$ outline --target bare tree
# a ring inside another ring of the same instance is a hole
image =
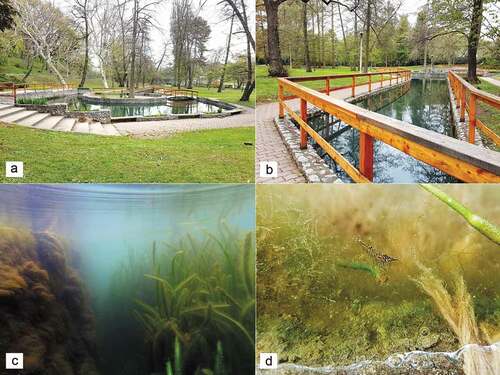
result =
[[[224,85],[224,81],[226,69],[228,62],[231,43],[231,39],[233,31],[234,15],[235,17],[234,11],[231,17],[230,28],[228,36],[226,51],[224,63],[221,74],[218,90],[216,90],[220,93],[222,91]]]
[[[77,25],[81,28],[82,38],[84,42],[84,59],[81,80],[78,87],[83,87],[86,80],[89,62],[89,55],[90,43],[89,43],[91,31],[91,19],[95,10],[95,4],[91,4],[91,0],[75,0],[72,9],[72,14],[76,21]]]
[[[71,32],[70,22],[68,18],[63,15],[60,10],[51,4],[38,0],[13,0],[13,6],[18,14],[18,19],[17,26],[19,30],[32,44],[36,54],[42,58],[48,67],[57,77],[62,84],[66,84],[66,81],[57,67],[57,60],[63,61],[71,56],[62,53],[61,48],[70,44],[74,45],[74,41],[67,40],[70,38],[74,39],[75,35]]]

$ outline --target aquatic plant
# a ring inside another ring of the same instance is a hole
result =
[[[254,346],[253,336],[255,296],[253,235],[249,233],[242,238],[241,234],[232,232],[227,226],[222,225],[220,234],[207,234],[200,240],[188,235],[177,243],[168,243],[165,251],[161,251],[154,245],[151,254],[151,267],[153,272],[144,274],[144,278],[153,283],[152,293],[148,296],[135,300],[134,317],[140,322],[144,329],[146,341],[151,344],[152,354],[157,362],[165,364],[165,353],[173,353],[174,374],[178,375],[189,367],[194,371],[192,363],[196,363],[200,371],[207,370],[218,362],[219,369],[226,369],[226,364],[219,361],[231,362],[234,369],[245,367],[238,358],[244,352],[252,353]],[[223,341],[230,349],[227,356],[222,353]]]
[[[476,214],[456,200],[435,186],[428,184],[419,184],[423,189],[429,192],[445,203],[451,208],[461,215],[470,225],[486,237],[500,246],[500,229],[492,223]]]
[[[471,344],[480,344],[484,343],[480,336],[480,331],[476,321],[471,295],[468,293],[463,276],[456,276],[453,296],[445,287],[443,281],[436,277],[431,270],[420,265],[423,274],[415,281],[434,302],[441,315],[451,328],[456,335],[461,345],[464,346]],[[463,352],[464,364],[464,372],[468,375],[496,375],[500,369],[500,355],[496,349],[487,357],[483,351],[469,347]]]
[[[214,375],[226,375],[225,367],[224,362],[224,356],[223,351],[222,344],[219,340],[217,343],[217,347],[215,360],[214,371]]]
[[[359,262],[351,262],[340,260],[335,263],[337,266],[349,269],[358,270],[367,272],[378,280],[380,279],[381,275],[380,269],[375,265],[371,265],[367,263]]]
[[[167,361],[165,367],[165,369],[166,375],[174,375],[174,373],[172,367],[171,361]]]

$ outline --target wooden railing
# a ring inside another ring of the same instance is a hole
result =
[[[283,119],[285,111],[300,125],[300,148],[307,148],[309,136],[356,182],[371,182],[373,178],[373,166],[374,160],[373,149],[374,139],[378,140],[399,150],[458,179],[468,182],[500,182],[500,153],[477,146],[401,121],[370,111],[338,99],[329,96],[328,83],[325,93],[320,92],[296,83],[311,80],[323,80],[327,82],[339,76],[318,77],[278,78],[279,116]],[[359,170],[354,166],[308,124],[307,111],[308,103],[333,116],[359,131]],[[300,98],[300,116],[285,101],[290,98]],[[411,73],[405,73],[405,79],[411,79]],[[377,74],[390,74],[386,73],[368,73],[368,77]],[[340,75],[345,78],[353,75]],[[285,96],[285,91],[291,95]],[[358,76],[351,78],[355,81]]]
[[[159,92],[164,95],[168,96],[179,97],[184,97],[197,98],[198,96],[198,91],[196,90],[181,88],[182,89],[167,87],[169,88],[159,87],[155,87],[154,90],[155,92]]]
[[[462,78],[456,73],[452,71],[448,71],[448,79],[457,103],[457,109],[459,109],[460,121],[465,122],[465,113],[467,110],[468,118],[468,140],[471,144],[475,142],[475,130],[477,126],[480,129],[484,135],[493,141],[497,146],[500,145],[500,136],[493,131],[477,117],[477,102],[480,101],[496,109],[500,109],[500,97],[494,95],[480,90],[478,89]]]
[[[325,88],[317,91],[326,93],[328,96],[332,92],[347,89],[351,89],[351,95],[352,97],[356,96],[356,87],[368,85],[368,92],[372,92],[372,88],[383,87],[384,83],[388,81],[391,86],[394,80],[395,83],[400,83],[411,79],[411,70],[395,70],[393,71],[363,73],[344,74],[315,76],[293,77],[286,77],[287,81],[295,82],[320,81],[325,81]],[[330,83],[337,80],[350,80],[350,84],[341,86],[335,86]],[[285,100],[296,98],[295,96],[286,96],[282,95],[282,99]],[[372,77],[378,77],[374,80]],[[280,94],[278,91],[278,97]]]
[[[59,83],[46,83],[42,82],[30,83],[23,83],[5,82],[0,84],[0,91],[7,91],[13,98],[15,103],[18,93],[26,93],[35,91],[56,90],[60,90],[62,91],[74,89],[76,88],[76,86],[67,84],[64,85]]]

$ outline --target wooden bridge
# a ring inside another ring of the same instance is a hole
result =
[[[374,158],[373,149],[374,138],[395,148],[462,181],[469,182],[500,182],[500,153],[490,150],[429,130],[370,111],[329,96],[330,92],[350,87],[354,97],[358,85],[365,85],[368,79],[368,91],[371,92],[374,85],[382,87],[385,81],[405,82],[411,80],[411,72],[407,69],[369,73],[333,75],[310,77],[296,77],[278,78],[279,117],[283,119],[285,112],[298,123],[300,128],[300,148],[307,148],[309,136],[356,182],[371,182],[373,178],[373,168]],[[359,170],[354,166],[308,124],[307,109],[308,103],[333,116],[359,131]],[[318,91],[299,84],[308,81],[324,81],[326,86]],[[293,111],[285,100],[300,98],[300,115]],[[348,86],[331,87],[331,81],[350,78],[352,84]]]
[[[189,98],[193,99],[198,98],[198,91],[196,90],[181,88],[182,89],[168,87],[170,88],[156,87],[154,87],[153,90],[154,92],[158,92],[165,96],[177,98]]]

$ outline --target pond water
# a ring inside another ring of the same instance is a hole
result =
[[[183,375],[224,368],[227,373],[254,374],[254,309],[240,310],[254,303],[254,245],[255,209],[253,185],[20,185],[14,186],[2,185],[0,191],[0,352],[24,352],[25,369],[41,374],[132,375],[165,374],[168,361],[174,367],[181,366]]]
[[[166,115],[192,114],[205,113],[219,113],[224,110],[220,107],[205,103],[194,99],[192,100],[169,100],[163,105],[143,105],[118,105],[90,104],[80,99],[76,99],[69,101],[69,109],[75,111],[91,111],[103,109],[111,109],[111,117],[135,117],[139,116],[143,117]]]
[[[492,344],[500,342],[500,246],[469,226],[463,218],[433,195],[417,185],[339,185],[257,185],[257,308],[257,352],[277,352],[282,361],[307,366],[352,366],[360,371],[363,361],[383,361],[392,354],[421,351],[425,353],[453,352],[468,344]],[[483,218],[498,226],[500,222],[500,210],[496,201],[498,190],[497,186],[449,184],[438,187]],[[422,367],[432,357],[423,355],[405,374],[463,374],[452,369],[472,362],[470,358],[450,365],[447,369],[425,371]],[[497,348],[495,358],[481,363],[491,370],[466,371],[467,375],[497,374],[500,369],[500,353]],[[390,374],[400,373],[393,368],[376,367],[365,373]],[[305,374],[310,372],[290,371],[282,374]]]
[[[397,95],[399,88],[380,94],[375,98],[356,103],[361,107],[370,109],[389,117],[404,121],[439,133],[454,137],[454,131],[451,121],[447,84],[445,80],[421,80],[413,79],[407,92],[403,96]],[[385,183],[403,183],[426,182],[434,183],[457,182],[454,178],[437,169],[419,161],[410,156],[379,141],[374,141],[374,182]],[[355,166],[359,166],[359,133],[356,129],[350,128],[329,142]],[[324,114],[311,119],[312,128],[321,129],[319,133],[327,140],[338,129],[338,125],[331,126],[324,129],[325,125],[334,122],[334,117]],[[335,170],[341,179],[347,182],[352,181],[331,159],[320,150],[318,150],[330,167]]]

